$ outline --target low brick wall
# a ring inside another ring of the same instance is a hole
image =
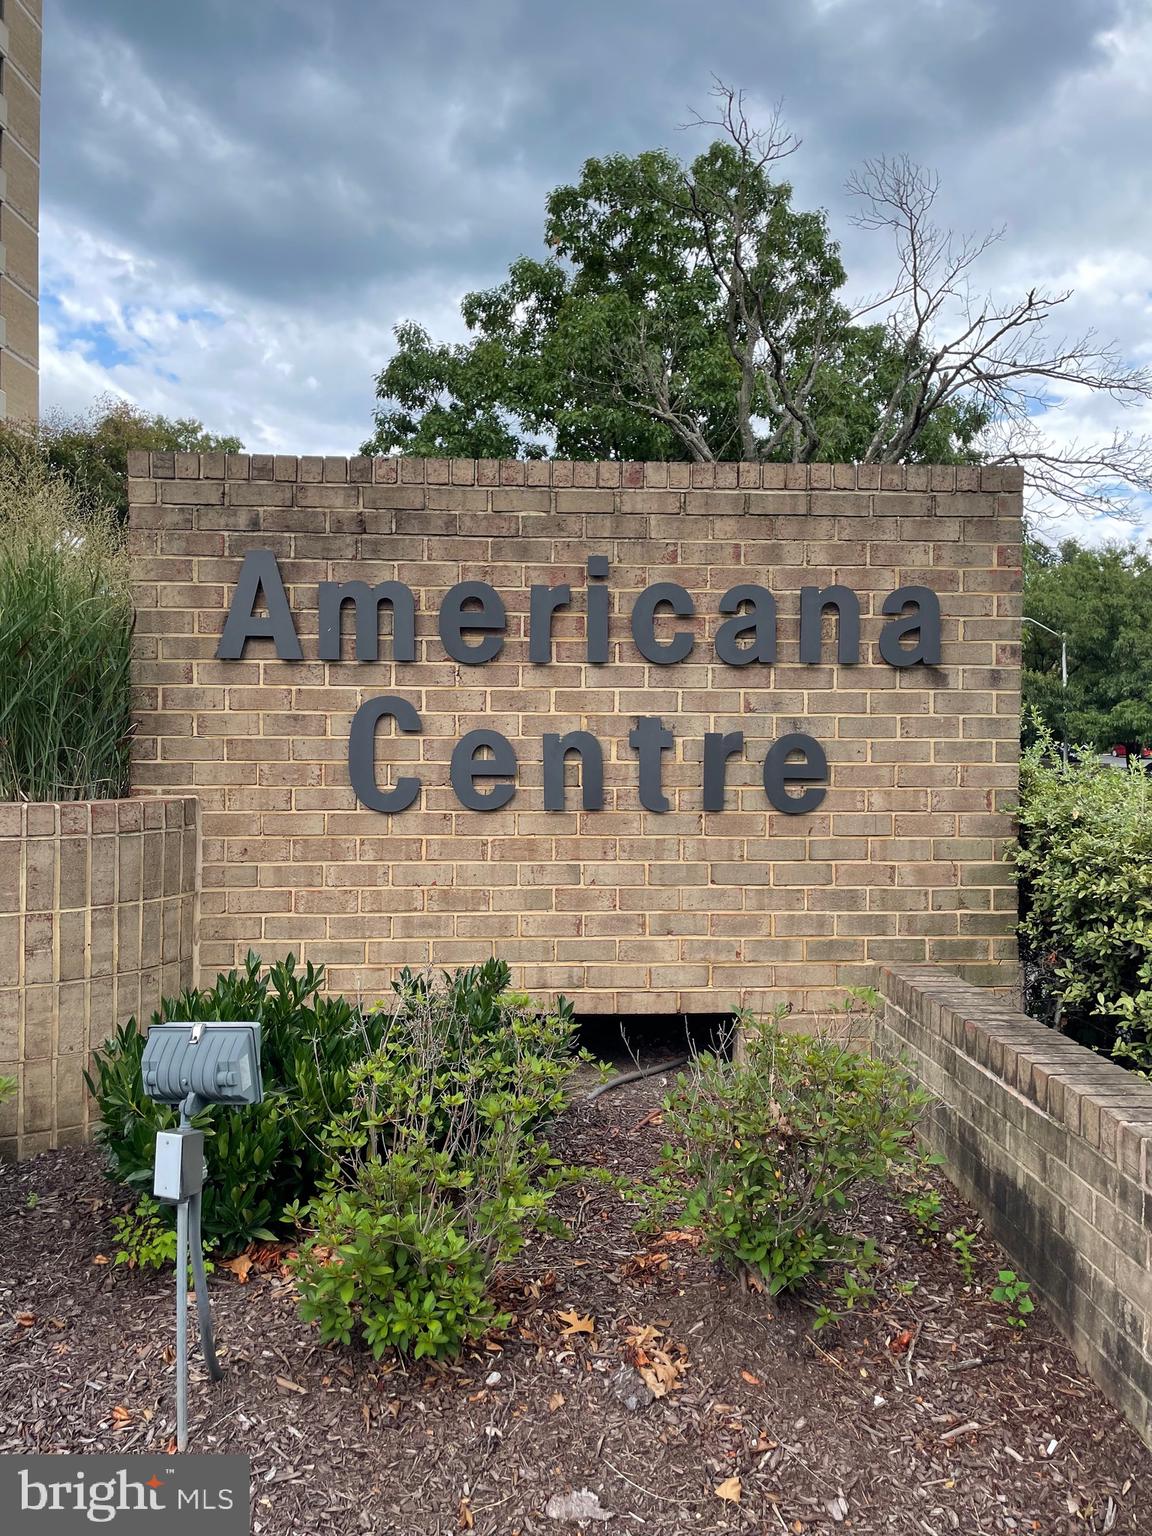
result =
[[[881,980],[884,1003],[876,1044],[885,1056],[902,1056],[937,1101],[928,1137],[945,1157],[952,1180],[980,1211],[989,1230],[1048,1303],[1084,1366],[1152,1446],[1152,1085],[1006,1005],[1001,1000],[936,968],[884,969]]]
[[[116,1024],[132,1016],[149,1015],[164,994],[176,993],[193,980],[199,857],[198,803],[193,796],[138,800],[0,805],[0,1075],[17,1077],[19,1093],[0,1107],[0,1156],[24,1156],[85,1137],[89,1124],[89,1107],[82,1074],[92,1048],[108,1036]]]

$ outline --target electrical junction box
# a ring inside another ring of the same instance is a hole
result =
[[[234,1106],[258,1103],[263,1099],[260,1065],[260,1024],[249,1022],[197,1021],[156,1023],[149,1027],[141,1064],[144,1091],[155,1101],[174,1105],[181,1104],[191,1093],[202,1105],[217,1104]]]
[[[204,1132],[185,1126],[174,1130],[158,1132],[156,1138],[153,1194],[158,1200],[175,1203],[187,1200],[201,1192],[204,1179]]]

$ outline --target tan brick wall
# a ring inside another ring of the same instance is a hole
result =
[[[0,1156],[25,1155],[82,1138],[89,1128],[90,1112],[82,1076],[91,1052],[126,1018],[148,1016],[163,996],[177,994],[193,980],[198,850],[197,801],[190,797],[136,801],[0,804],[0,1075],[18,1078],[19,1094],[0,1105]]]
[[[502,954],[531,990],[566,993],[588,1012],[694,1012],[787,999],[802,1011],[823,1006],[846,985],[874,981],[876,962],[943,962],[983,984],[1012,981],[1014,893],[1002,853],[1017,776],[1021,484],[1015,471],[915,467],[544,463],[152,454],[130,464],[138,621],[136,793],[196,793],[203,809],[204,863],[200,957],[203,976],[239,961],[251,946],[269,959],[288,950],[329,965],[334,988],[378,996],[397,966],[452,965]],[[317,661],[317,581],[402,580],[417,593],[418,660],[364,664]],[[350,789],[347,753],[350,718],[365,698],[396,693],[420,711],[424,735],[381,739],[380,757],[424,778],[420,802],[392,818],[360,807]],[[295,616],[305,660],[277,661],[269,641],[251,641],[242,661],[214,659],[244,553],[275,551]],[[508,636],[500,657],[480,667],[446,661],[435,618],[446,591],[463,578],[490,581],[508,607]],[[476,726],[501,729],[519,755],[519,793],[504,810],[464,811],[448,784],[448,760],[458,737]],[[942,666],[893,669],[875,654],[883,596],[907,583],[935,587],[944,612]],[[779,664],[731,668],[711,654],[720,594],[741,581],[764,584],[779,600]],[[627,617],[636,594],[655,580],[679,581],[697,601],[695,654],[674,667],[647,664],[632,643]],[[790,731],[808,732],[825,747],[831,771],[827,799],[811,815],[780,815],[766,800],[760,776],[765,747]],[[822,665],[797,663],[799,588],[836,582],[856,590],[863,608],[861,665],[834,665],[830,619]],[[605,809],[584,813],[572,780],[565,812],[542,809],[542,734],[588,728],[605,749]],[[663,774],[671,812],[641,811],[628,732],[636,714],[659,716],[678,738]],[[585,561],[596,553],[611,558],[612,665],[584,661]],[[530,584],[572,584],[573,608],[557,616],[553,665],[530,665],[525,632]],[[736,728],[749,738],[744,758],[730,764],[726,810],[701,811],[702,735]]]
[[[882,1053],[902,1059],[937,1100],[928,1124],[929,1139],[947,1160],[947,1174],[983,1214],[991,1232],[1053,1310],[1082,1364],[1152,1446],[1152,1084],[938,969],[894,968],[881,974],[884,1008],[876,1030]]]
[[[0,274],[0,315],[6,324],[0,343],[0,416],[16,421],[35,421],[39,411],[38,264],[40,97],[42,38],[40,5],[29,0],[7,0],[0,23],[0,165],[0,245],[4,246]]]

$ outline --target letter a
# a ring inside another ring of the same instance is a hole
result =
[[[235,660],[243,656],[246,641],[251,638],[272,638],[278,660],[300,661],[302,653],[275,555],[269,550],[253,550],[245,555],[229,611],[216,654],[216,659]],[[262,590],[269,610],[266,616],[257,616],[254,611]]]

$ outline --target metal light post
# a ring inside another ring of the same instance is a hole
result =
[[[1067,700],[1068,670],[1067,663],[1067,639],[1066,632],[1056,630],[1038,620],[1023,615],[1022,622],[1031,624],[1059,639],[1061,643],[1061,682],[1063,698],[1063,710],[1064,724],[1062,754],[1064,766],[1067,767],[1069,751],[1068,743]]]
[[[204,1133],[191,1125],[192,1118],[207,1105],[237,1106],[258,1103],[262,1098],[260,1024],[198,1021],[194,1023],[157,1023],[149,1029],[141,1064],[143,1088],[152,1100],[181,1108],[179,1128],[156,1133],[154,1196],[176,1206],[177,1228],[176,1279],[176,1397],[177,1447],[181,1453],[187,1449],[187,1303],[189,1255],[191,1259],[202,1350],[211,1379],[219,1380],[223,1374],[216,1356],[201,1237],[201,1198],[204,1176]]]

